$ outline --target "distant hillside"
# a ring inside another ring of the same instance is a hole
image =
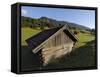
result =
[[[51,27],[55,27],[63,25],[65,25],[69,28],[78,29],[82,30],[86,30],[90,31],[91,29],[82,25],[80,25],[78,24],[65,21],[57,21],[57,20],[45,17],[42,17],[38,19],[34,18],[24,17],[22,15],[21,22],[22,27],[32,27],[41,26],[39,27],[43,26],[51,28]]]

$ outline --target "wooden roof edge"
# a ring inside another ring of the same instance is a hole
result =
[[[66,26],[66,30],[77,40],[75,41],[79,41],[78,37],[76,37]]]
[[[77,42],[78,40],[78,38],[74,35],[72,33],[66,26],[65,24],[64,26],[63,26],[56,32],[46,40],[43,42],[38,46],[34,49],[32,51],[33,53],[37,53],[43,46],[47,41],[57,34],[61,31],[66,30],[76,39]]]
[[[43,42],[33,50],[32,51],[33,53],[37,53],[39,49],[40,49],[43,44],[45,44],[45,42],[46,42],[54,36],[60,32],[60,31],[65,29],[67,27],[63,26],[58,30],[58,31],[51,36],[46,40]]]

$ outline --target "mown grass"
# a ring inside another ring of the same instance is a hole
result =
[[[91,34],[87,33],[79,33],[77,36],[79,40],[78,41],[76,47],[78,48],[85,45],[86,43],[91,41],[95,39],[95,36]]]
[[[21,30],[21,45],[23,46],[27,46],[27,44],[25,40],[35,35],[41,31],[40,29],[35,29],[27,27],[22,27]]]

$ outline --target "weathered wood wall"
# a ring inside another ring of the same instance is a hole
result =
[[[46,65],[48,63],[51,58],[57,58],[62,56],[70,52],[71,52],[74,42],[63,32],[60,32],[60,33],[56,35],[46,43],[43,47],[42,52],[42,56],[44,60],[44,65]]]

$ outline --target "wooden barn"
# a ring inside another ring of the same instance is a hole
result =
[[[38,56],[40,60],[42,65],[44,65],[48,64],[51,59],[59,58],[60,57],[71,52],[74,46],[77,41],[77,37],[75,37],[75,35],[70,32],[66,27],[67,26],[63,26],[59,27],[53,28],[46,30],[45,30],[30,38],[26,40],[26,41],[28,45],[32,50],[33,53],[38,55]]]

